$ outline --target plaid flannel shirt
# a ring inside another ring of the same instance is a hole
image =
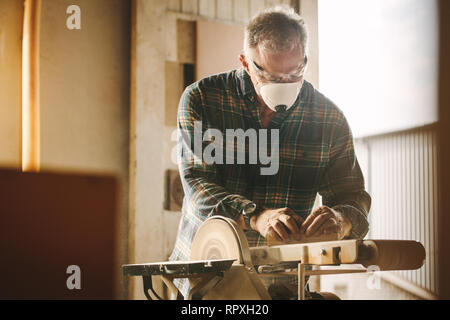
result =
[[[189,260],[191,243],[196,232],[206,219],[214,215],[220,215],[237,220],[247,204],[253,202],[266,208],[279,208],[288,207],[305,219],[311,212],[317,192],[321,195],[323,204],[340,212],[352,222],[351,238],[363,238],[368,232],[368,215],[371,199],[365,191],[363,177],[355,155],[351,130],[341,110],[305,80],[303,86],[294,105],[284,113],[277,113],[266,129],[279,129],[279,171],[273,175],[260,175],[261,164],[208,164],[203,161],[187,161],[179,163],[179,171],[185,195],[182,207],[182,214],[175,246],[169,260]],[[181,138],[178,143],[179,153],[183,149],[193,151],[194,125],[195,121],[201,121],[203,133],[208,129],[217,129],[224,133],[226,129],[263,129],[257,105],[257,96],[249,76],[243,68],[202,79],[186,88],[180,100],[177,119],[178,129],[186,134],[189,139]],[[250,247],[265,245],[265,240],[257,231],[249,230],[245,231]],[[178,279],[175,283],[185,297],[189,290],[189,285],[187,279]],[[292,277],[279,281],[296,281]],[[268,278],[266,285],[276,280]],[[226,146],[224,142],[224,156]]]

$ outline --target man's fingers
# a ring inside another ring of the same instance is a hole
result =
[[[323,223],[322,224],[314,233],[314,234],[312,235],[317,236],[321,235],[325,233],[325,230],[332,230],[333,233],[333,230],[337,230],[339,229],[339,226],[336,219],[333,217],[331,217]],[[336,232],[338,231],[334,231]]]
[[[333,217],[333,214],[330,212],[325,212],[316,217],[315,219],[308,228],[305,233],[307,237],[308,236],[311,236],[316,234],[324,223],[328,220]]]
[[[279,219],[280,221],[284,223],[284,224],[290,232],[291,234],[295,234],[299,233],[299,225],[301,224],[297,224],[297,222],[295,218],[296,215],[290,215],[284,214],[279,217]]]
[[[284,207],[282,213],[288,215],[295,215],[295,213],[291,208],[287,207],[285,209]]]
[[[283,241],[276,231],[274,229],[272,226],[268,226],[266,234],[267,241],[268,239],[269,243],[271,239],[275,239],[277,241],[281,242]]]
[[[333,217],[334,217],[333,213],[332,213],[328,211],[324,213],[323,213],[316,217],[314,221],[311,224],[306,231],[306,236],[310,236],[314,234],[320,227],[324,222]]]
[[[269,221],[269,224],[279,236],[280,237],[282,241],[286,241],[289,239],[289,235],[287,231],[286,230],[285,225],[278,219],[273,219]]]
[[[301,226],[304,222],[304,219],[296,214],[293,210],[287,207],[277,209],[267,210],[258,216],[256,222],[256,226],[259,232],[266,238],[271,238],[275,241],[286,242],[301,235]]]
[[[309,215],[305,220],[302,225],[302,231],[305,231],[313,222],[316,218],[318,216],[324,212],[325,211],[327,207],[326,207],[323,206],[318,208]]]
[[[296,221],[294,222],[296,222],[299,229],[300,232],[300,228],[302,224],[303,224],[305,220],[299,215],[296,214],[291,217]]]
[[[303,224],[305,220],[302,217],[298,215],[294,215],[293,218],[295,221],[298,227],[298,232],[294,233],[291,237],[294,238],[292,239],[298,241],[301,240],[304,236],[304,229],[302,228],[302,224]]]

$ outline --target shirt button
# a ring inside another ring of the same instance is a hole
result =
[[[256,101],[255,100],[254,96],[250,96],[250,101],[252,102]]]

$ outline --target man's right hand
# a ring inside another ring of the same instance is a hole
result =
[[[284,242],[291,240],[293,235],[298,235],[300,231],[300,227],[304,220],[291,209],[286,207],[287,208],[271,209],[266,209],[251,218],[251,222],[252,228],[260,233],[263,237],[268,238],[276,239],[277,241]]]

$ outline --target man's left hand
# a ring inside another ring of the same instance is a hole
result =
[[[305,234],[306,237],[319,237],[317,236],[336,234],[338,239],[342,239],[345,237],[349,236],[352,228],[351,222],[343,215],[339,212],[329,207],[325,206],[321,206],[311,213],[306,219],[301,226],[300,231]]]

